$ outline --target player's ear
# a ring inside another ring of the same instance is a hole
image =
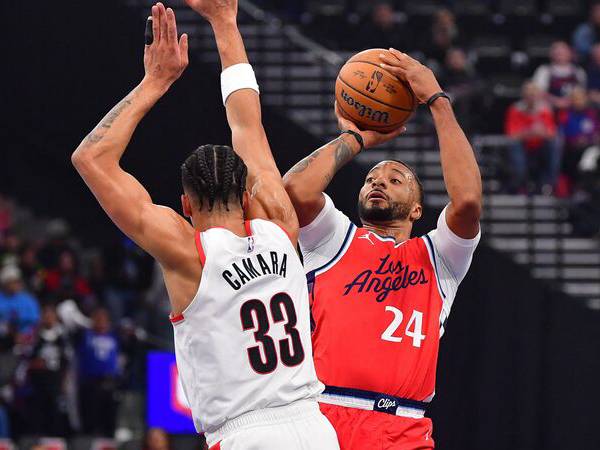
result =
[[[415,222],[421,218],[422,216],[422,207],[420,203],[414,203],[410,214],[409,218],[411,222]]]
[[[192,214],[192,210],[190,201],[189,197],[185,194],[182,194],[181,196],[182,210],[185,218],[191,218]]]

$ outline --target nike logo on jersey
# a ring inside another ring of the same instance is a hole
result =
[[[361,272],[349,283],[345,286],[344,297],[354,290],[359,293],[368,293],[373,292],[377,293],[376,302],[383,302],[388,296],[390,292],[397,291],[404,289],[410,286],[425,284],[429,283],[423,268],[412,270],[410,265],[405,265],[400,261],[390,261],[390,255],[380,259],[380,264],[375,270],[368,269]]]
[[[253,279],[268,275],[277,275],[282,277],[286,277],[287,269],[287,254],[284,253],[280,254],[273,251],[267,253],[257,254],[251,257],[245,258],[232,264],[228,269],[223,271],[222,275],[225,280],[233,289],[237,291],[244,285]]]

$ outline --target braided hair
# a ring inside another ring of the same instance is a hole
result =
[[[246,187],[247,167],[239,156],[235,153],[231,147],[222,145],[203,145],[194,151],[185,161],[181,167],[182,177],[182,184],[187,192],[195,194],[200,203],[200,210],[206,200],[208,204],[208,212],[212,211],[216,202],[222,204],[229,212],[229,200],[238,200],[241,207],[243,203],[243,194]]]

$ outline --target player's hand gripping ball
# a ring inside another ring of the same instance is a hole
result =
[[[426,103],[434,95],[438,93],[442,90],[432,70],[410,56],[395,49],[391,48],[390,50],[380,55],[380,66],[403,81],[407,82],[417,99],[421,103]]]
[[[390,70],[381,66],[383,62],[379,55],[383,54],[391,56],[390,51],[382,49],[371,49],[356,54],[342,67],[336,82],[336,101],[342,116],[352,121],[362,130],[369,130],[387,133],[397,129],[406,123],[414,112],[418,104],[417,100],[412,90],[407,82],[397,76]]]

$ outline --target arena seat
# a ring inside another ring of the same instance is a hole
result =
[[[408,23],[417,30],[423,30],[426,28],[431,26],[432,15],[442,8],[439,3],[433,0],[422,0],[420,1],[406,3],[404,12],[406,13]]]
[[[548,56],[551,45],[556,39],[554,36],[541,34],[539,35],[533,35],[525,38],[523,44],[523,49],[529,59],[529,66],[531,67],[532,71],[540,65],[548,61]]]
[[[491,24],[491,11],[488,4],[477,0],[458,0],[454,5],[453,10],[455,14],[459,28],[467,35],[472,35],[488,31]]]
[[[549,19],[549,26],[555,34],[568,34],[572,32],[580,21],[582,16],[585,14],[585,8],[580,0],[572,0],[568,1],[560,0],[548,0],[545,11]]]
[[[511,60],[511,46],[510,41],[507,37],[500,35],[484,35],[478,37],[473,40],[472,45],[473,51],[476,56],[477,60],[476,66],[479,71],[484,74],[498,73],[498,67],[509,67]]]
[[[513,39],[513,44],[517,44],[519,39],[525,34],[537,33],[544,29],[539,19],[537,4],[535,0],[503,0],[499,3],[498,10],[499,15],[495,19],[497,31],[505,36]]]

